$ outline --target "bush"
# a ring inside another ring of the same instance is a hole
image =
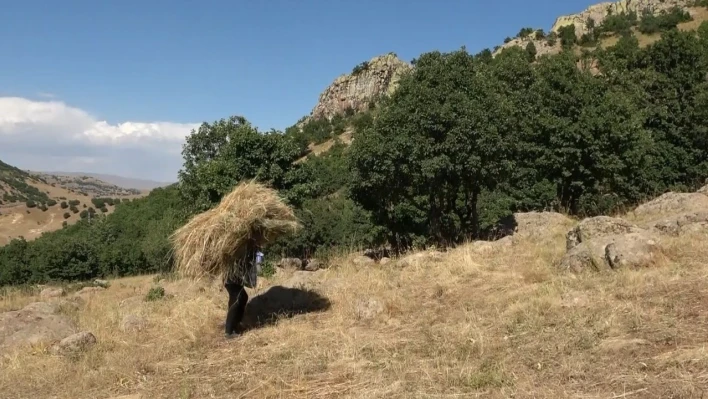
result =
[[[87,210],[82,210],[79,215],[81,219],[85,219],[87,218],[89,214]]]
[[[49,199],[51,200],[47,201],[46,205],[50,207],[55,206],[57,203],[57,201],[53,199]]]
[[[62,201],[60,204],[61,209],[67,209],[69,206],[66,201]]]
[[[161,286],[156,286],[151,288],[148,292],[145,297],[145,301],[149,302],[152,301],[156,301],[165,297],[165,289]]]
[[[25,202],[25,205],[29,208],[33,208],[37,206],[37,205],[34,201],[30,200],[29,200]]]
[[[75,214],[79,212],[79,209],[77,207],[73,206],[71,206],[70,209],[71,212]]]
[[[64,219],[67,219],[71,217],[71,214],[69,212],[65,212],[63,215]]]
[[[49,208],[45,205],[43,204],[38,208],[40,209],[44,212],[46,212],[48,209]]]
[[[522,28],[517,35],[517,37],[522,38],[524,38],[534,33],[534,29],[529,27],[525,27],[527,28]]]
[[[560,28],[558,33],[560,38],[562,47],[564,48],[568,48],[572,47],[575,43],[577,39],[576,34],[576,29],[574,24],[570,24]]]
[[[679,23],[691,21],[692,19],[691,14],[678,7],[673,7],[667,12],[662,12],[659,16],[649,12],[645,12],[639,24],[638,30],[642,33],[649,34],[666,31],[677,27]]]
[[[354,67],[352,71],[352,75],[357,75],[362,72],[368,69],[369,65],[368,61],[365,61]]]

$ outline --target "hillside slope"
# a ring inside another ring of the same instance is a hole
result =
[[[65,224],[72,224],[94,212],[109,214],[113,212],[115,203],[145,196],[138,190],[126,190],[93,178],[84,179],[34,174],[24,171],[0,161],[0,246],[7,244],[12,238],[24,237],[27,241],[38,237],[45,232],[50,232],[61,228]],[[101,209],[105,202],[105,207]]]
[[[215,397],[362,398],[453,397],[526,398],[642,398],[699,397],[708,387],[708,353],[705,348],[708,331],[708,293],[704,285],[708,264],[705,227],[677,235],[661,234],[662,254],[649,265],[597,272],[573,273],[560,267],[568,253],[567,238],[577,222],[558,214],[536,213],[516,216],[520,222],[513,236],[496,242],[474,242],[443,253],[429,252],[414,254],[384,266],[353,255],[332,260],[330,268],[314,272],[278,270],[273,277],[262,278],[251,296],[246,318],[247,331],[236,340],[224,340],[221,332],[227,297],[218,281],[161,280],[147,276],[112,281],[109,289],[91,289],[53,299],[41,299],[36,292],[7,291],[0,299],[0,311],[24,310],[19,314],[55,317],[64,334],[79,331],[90,332],[97,339],[78,351],[56,356],[51,341],[39,341],[32,347],[17,347],[0,359],[0,388],[7,397],[103,398],[129,394],[133,398]],[[675,219],[688,204],[700,205],[705,194],[669,194],[626,215],[628,220],[653,210],[653,217]],[[156,284],[164,288],[166,296],[157,295]],[[57,303],[57,308],[32,302]],[[672,201],[680,196],[691,201]]]

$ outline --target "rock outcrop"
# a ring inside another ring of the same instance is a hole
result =
[[[0,313],[0,353],[6,350],[16,349],[23,346],[39,344],[48,344],[62,339],[74,333],[75,326],[69,318],[58,313],[60,307],[58,303],[36,302],[28,305],[20,310]]]
[[[588,32],[587,23],[590,19],[594,20],[595,25],[601,25],[608,15],[615,15],[623,13],[636,12],[639,18],[645,10],[650,10],[655,14],[668,10],[675,6],[686,9],[696,2],[692,0],[621,0],[616,2],[605,2],[593,5],[578,14],[565,15],[557,18],[550,31],[558,33],[561,27],[574,24],[576,36],[579,37]]]
[[[402,74],[411,69],[412,65],[400,59],[394,53],[378,56],[357,66],[352,73],[340,76],[320,95],[318,102],[309,116],[314,119],[325,118],[329,119],[338,114],[344,114],[348,108],[358,112],[368,109],[370,102],[375,101],[381,96],[393,93]]]

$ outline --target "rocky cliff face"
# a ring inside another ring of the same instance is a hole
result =
[[[587,25],[588,19],[593,19],[596,25],[601,25],[605,18],[611,14],[619,14],[623,13],[636,12],[639,17],[646,9],[650,10],[655,14],[668,10],[675,6],[687,9],[695,3],[695,0],[621,0],[616,2],[605,2],[593,5],[581,13],[569,15],[559,16],[550,31],[558,33],[559,29],[568,25],[575,25],[576,35],[579,37],[588,32]]]
[[[356,67],[352,73],[338,77],[321,95],[317,104],[309,116],[314,119],[331,118],[335,115],[343,113],[349,108],[358,112],[366,110],[371,102],[383,95],[389,95],[395,90],[401,75],[412,68],[410,64],[399,59],[395,54],[390,53],[385,55],[378,56]]]
[[[574,24],[577,38],[588,32],[587,23],[590,19],[594,20],[596,26],[601,25],[608,15],[635,12],[640,19],[645,10],[651,10],[655,15],[677,6],[687,11],[693,16],[696,10],[691,8],[696,0],[622,0],[614,2],[604,2],[590,6],[585,10],[576,14],[566,15],[558,17],[550,31],[558,34],[561,27]],[[537,51],[537,56],[561,52],[561,46],[558,40],[551,45],[546,38],[538,38],[532,33],[525,37],[517,37],[499,47],[494,53],[494,56],[504,49],[517,46],[525,48],[529,43],[533,43]]]

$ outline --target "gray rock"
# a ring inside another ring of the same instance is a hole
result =
[[[651,219],[653,220],[665,218],[675,215],[698,212],[703,212],[708,210],[708,196],[701,192],[693,193],[684,193],[668,192],[658,197],[653,200],[639,206],[634,211],[635,215],[644,219]]]
[[[55,354],[66,354],[75,353],[89,349],[97,343],[96,337],[90,332],[86,331],[83,331],[69,336],[63,339],[51,348],[51,352]]]
[[[145,317],[133,314],[128,314],[123,317],[120,324],[120,329],[125,332],[138,332],[143,330],[148,327],[148,322]]]
[[[629,267],[634,268],[649,266],[655,261],[661,250],[654,236],[647,233],[628,233],[597,237],[584,241],[570,249],[560,261],[560,268],[578,273],[590,269],[599,271]]]
[[[297,258],[283,258],[278,262],[277,266],[284,269],[289,270],[301,270],[303,265],[303,261]]]
[[[316,271],[324,267],[324,263],[321,261],[317,259],[310,259],[304,268],[305,271],[312,271],[310,272]]]
[[[566,248],[570,250],[582,242],[591,240],[595,238],[620,234],[631,233],[637,233],[644,232],[645,230],[625,220],[606,216],[599,216],[585,219],[567,233],[566,238]]]
[[[22,310],[0,313],[0,352],[19,348],[27,345],[42,344],[48,344],[62,339],[74,333],[74,324],[65,316],[56,314],[59,308],[59,304],[42,302],[28,304]]]
[[[708,195],[708,184],[701,188],[697,190],[697,193],[704,194],[704,195]],[[706,182],[708,183],[708,181]]]
[[[107,280],[99,279],[97,279],[93,281],[93,284],[98,287],[107,288],[111,285],[110,284]]]
[[[60,287],[47,287],[49,288],[44,288],[40,293],[40,297],[43,299],[55,298],[64,296],[66,293],[64,289]]]
[[[610,243],[605,248],[605,259],[611,269],[632,268],[651,266],[660,250],[656,241],[652,238],[645,235],[637,234],[632,233],[625,235]]]
[[[375,263],[375,260],[367,256],[356,256],[352,259],[352,263],[357,266],[370,265]]]
[[[686,233],[699,232],[708,232],[708,211],[703,212],[697,212],[685,213],[661,220],[653,224],[653,229],[659,233],[674,236],[679,236]]]
[[[384,307],[382,303],[378,300],[374,298],[368,298],[366,299],[360,299],[356,301],[355,310],[358,318],[360,319],[367,320],[372,319],[384,311]]]

